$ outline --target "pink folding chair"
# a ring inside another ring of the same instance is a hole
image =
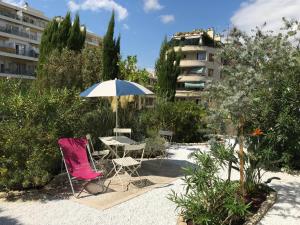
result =
[[[91,161],[94,169],[91,168],[90,163],[88,159],[86,150],[87,148],[90,159],[92,159],[91,152],[90,151],[87,140],[84,138],[61,138],[58,142],[67,173],[73,194],[77,199],[87,185],[92,181],[98,179],[100,184],[101,184],[101,180],[99,179],[103,177],[103,174],[101,172],[97,172],[96,168],[92,160]],[[74,186],[73,188],[72,180],[76,180],[85,181],[82,188],[77,196],[75,196]],[[102,187],[104,191],[104,184],[102,184]]]

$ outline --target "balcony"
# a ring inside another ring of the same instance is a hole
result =
[[[37,27],[44,29],[46,27],[46,23],[44,21],[30,18],[31,17],[23,17],[23,18],[17,15],[18,14],[13,14],[13,13],[1,10],[0,11],[0,15],[6,17],[10,18],[11,19],[17,20],[21,22],[21,21],[26,23],[31,24]]]
[[[38,39],[37,34],[32,34],[29,32],[20,31],[16,29],[13,29],[8,27],[0,26],[0,32],[2,32],[18,36],[29,39],[36,41],[38,41]]]
[[[23,22],[28,23],[41,28],[44,29],[46,27],[47,23],[41,20],[38,20],[27,17],[23,17]]]
[[[6,52],[11,53],[15,53],[16,49],[15,51],[14,44],[12,43],[0,43],[0,50]]]
[[[18,55],[31,57],[36,58],[38,58],[39,54],[33,50],[25,50],[27,51],[23,50],[19,50],[21,51],[16,51],[16,53],[14,54]]]
[[[21,21],[20,17],[17,15],[10,12],[5,11],[1,10],[0,13],[1,17],[2,16],[8,17],[12,19],[19,20]]]
[[[206,66],[207,62],[206,61],[196,60],[181,60],[180,63],[180,67],[197,67]]]
[[[21,69],[13,69],[5,68],[1,68],[0,71],[0,73],[10,75],[20,75],[34,77],[34,71],[30,71]]]
[[[189,60],[184,59],[180,60],[180,67],[204,67],[213,68],[217,66],[217,64],[213,62],[200,60]]]
[[[216,48],[205,46],[177,46],[178,47],[174,47],[174,51],[177,52],[181,51],[181,52],[185,53],[186,52],[194,52],[205,51],[209,53],[214,53],[218,50]]]
[[[197,98],[201,97],[201,91],[197,90],[196,91],[192,90],[186,90],[180,89],[176,89],[176,94],[174,95],[178,98]]]
[[[27,50],[18,50],[15,48],[13,43],[0,43],[0,50],[1,52],[5,52],[11,54],[17,55],[30,57],[34,58],[38,58],[39,54],[35,51],[33,49]]]

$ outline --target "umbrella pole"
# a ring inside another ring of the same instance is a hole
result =
[[[117,95],[116,100],[116,128],[118,128],[118,107],[119,101],[117,100],[119,100]]]

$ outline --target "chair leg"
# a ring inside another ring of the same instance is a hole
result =
[[[101,179],[103,177],[99,177],[98,180],[99,184],[102,188],[103,192],[102,190],[103,193],[107,191],[109,186],[111,182],[111,179],[107,185],[106,187],[105,185],[105,181],[107,180]]]
[[[69,180],[72,191],[72,192],[75,197],[75,193],[73,185],[71,180],[69,176]],[[69,175],[69,174],[68,173],[68,175]]]
[[[84,183],[80,191],[77,196],[74,197],[79,198],[80,194],[84,191],[85,187],[92,181],[88,181]]]
[[[114,171],[114,168],[112,168],[108,174],[105,176],[108,178],[110,174]]]
[[[70,185],[71,186],[71,189],[74,196],[75,196],[75,192],[74,189],[69,172],[68,172],[68,169],[67,170],[68,179],[69,179]],[[67,167],[66,167],[67,168]]]
[[[113,162],[114,166],[115,174],[112,178],[111,180],[113,180],[113,179],[116,175],[119,180],[122,186],[122,189],[124,189],[124,185],[122,180],[119,175],[120,172],[123,168],[123,166],[119,166],[119,169],[117,169],[117,165]]]
[[[131,172],[130,175],[132,178],[132,175],[136,174],[138,177],[141,184],[142,184],[142,180],[137,170],[137,169],[141,167],[139,166],[131,168],[128,167],[128,170]]]

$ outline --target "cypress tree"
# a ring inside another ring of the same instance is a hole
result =
[[[52,30],[50,34],[51,36],[50,51],[51,51],[58,48],[59,44],[59,23],[55,20],[54,19],[53,24]]]
[[[120,35],[116,41],[114,38],[114,29],[115,23],[114,16],[114,12],[113,12],[110,20],[106,34],[104,37],[103,42],[103,79],[106,80],[114,79],[119,77],[120,72],[118,64],[119,60],[120,50]]]
[[[43,63],[52,50],[56,48],[58,43],[58,23],[55,19],[51,21],[45,29],[42,36],[41,41],[40,49],[39,64]]]
[[[72,25],[71,21],[71,17],[70,12],[68,12],[63,20],[60,25],[58,30],[59,32],[58,36],[59,42],[59,47],[58,45],[60,52],[62,49],[63,48],[67,46],[67,44],[70,33]]]
[[[174,49],[170,49],[169,42],[168,44],[167,38],[165,38],[161,46],[160,52],[160,56],[156,62],[155,68],[156,74],[158,78],[158,96],[166,100],[167,101],[171,101],[172,103],[175,99],[176,90],[177,78],[180,72],[179,64],[180,62],[180,54],[175,53]]]
[[[71,28],[69,37],[67,41],[67,48],[71,50],[77,51],[81,51],[81,50],[83,47],[83,35],[81,31],[80,19],[78,14],[77,14],[74,21],[72,28]]]
[[[37,76],[42,83],[45,78],[47,83],[47,74],[43,71],[43,67],[47,60],[49,55],[55,50],[62,52],[62,49],[67,48],[74,51],[79,52],[84,46],[86,34],[86,29],[81,30],[79,15],[76,15],[74,22],[72,27],[70,13],[67,13],[65,18],[63,20],[59,20],[55,18],[50,22],[48,24],[43,33],[41,41],[40,49],[40,53],[38,65]]]

